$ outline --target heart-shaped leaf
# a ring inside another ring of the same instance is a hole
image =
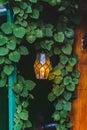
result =
[[[8,45],[6,45],[8,49],[13,50],[15,50],[16,46],[16,41],[13,37],[13,39],[9,39],[11,40],[6,44]]]
[[[31,91],[36,85],[35,82],[34,82],[31,80],[26,80],[25,82],[25,86],[27,90]]]
[[[23,111],[18,114],[18,115],[20,118],[21,119],[25,121],[28,120],[28,111],[24,110]]]
[[[6,85],[6,79],[1,79],[0,82],[0,87],[5,87]]]
[[[70,84],[66,86],[66,89],[69,91],[74,91],[75,89],[75,83],[74,82],[70,83]]]
[[[56,42],[63,43],[63,42],[65,38],[63,32],[58,32],[58,33],[54,35],[54,38]]]
[[[80,74],[79,69],[78,71],[77,69],[73,71],[72,76],[76,78],[79,78],[80,76]]]
[[[70,55],[72,52],[72,46],[70,44],[66,44],[66,45],[62,47],[62,52],[67,55]]]
[[[25,34],[25,28],[21,27],[18,27],[14,28],[13,32],[14,36],[16,36],[18,38],[23,38]]]
[[[36,36],[34,35],[27,35],[26,38],[27,41],[31,44],[35,42],[36,38]]]
[[[55,47],[54,48],[54,53],[55,55],[59,55],[61,52],[61,50],[59,48]]]
[[[74,66],[77,62],[76,58],[70,58],[68,61],[71,66]]]
[[[19,49],[20,54],[23,55],[28,55],[29,53],[28,49],[26,47],[22,46],[20,46]]]
[[[2,24],[1,26],[1,30],[6,34],[11,34],[13,30],[13,27],[12,23],[7,22],[7,23]]]
[[[48,95],[48,100],[51,102],[55,100],[56,98],[55,94],[52,92],[51,91]]]
[[[67,76],[64,78],[64,85],[67,85],[72,82],[72,81],[71,77]]]
[[[9,52],[8,48],[2,47],[0,47],[0,56],[4,56],[8,54]]]
[[[0,57],[0,64],[3,64],[5,60],[5,57]]]
[[[3,70],[6,75],[10,75],[14,70],[14,66],[12,65],[5,65],[3,69]]]
[[[67,28],[65,32],[65,36],[68,38],[73,38],[74,36],[74,30],[70,28]]]
[[[12,52],[9,54],[9,59],[14,62],[18,62],[20,59],[20,53],[16,51]]]
[[[13,85],[13,89],[15,93],[20,94],[22,92],[23,88],[23,84],[19,83],[21,84],[18,83]]]
[[[8,38],[2,35],[0,35],[0,46],[1,46],[7,43],[8,39]]]
[[[65,91],[64,94],[65,101],[66,99],[67,101],[71,99],[72,95],[72,93],[67,91]]]
[[[68,57],[65,55],[60,55],[60,61],[62,64],[66,64],[68,60]]]
[[[64,105],[64,110],[69,111],[71,111],[71,102],[66,102]]]

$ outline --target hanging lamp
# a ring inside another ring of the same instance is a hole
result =
[[[34,68],[35,74],[37,79],[47,79],[49,75],[50,69],[51,71],[51,66],[50,59],[48,55],[46,53],[42,52],[43,53],[38,53],[36,57],[35,63],[34,64]]]

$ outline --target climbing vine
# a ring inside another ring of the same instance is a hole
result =
[[[54,56],[54,55],[58,56],[59,61],[58,62],[53,68],[51,72],[50,71],[49,80],[53,80],[53,85],[52,90],[49,94],[48,96],[48,100],[54,104],[55,110],[52,116],[52,118],[59,124],[55,126],[57,130],[69,130],[71,126],[72,128],[72,124],[68,115],[68,114],[71,110],[72,105],[71,104],[71,103],[75,89],[78,83],[78,79],[80,75],[79,71],[75,68],[76,62],[77,64],[78,59],[77,55],[73,54],[74,32],[75,28],[79,23],[80,19],[78,14],[79,7],[78,3],[77,3],[72,0],[9,0],[8,4],[5,0],[2,0],[1,3],[3,4],[7,4],[7,7],[10,8],[11,12],[13,15],[14,22],[11,21],[11,16],[9,16],[9,11],[8,14],[8,21],[2,24],[0,28],[0,67],[1,71],[0,76],[0,87],[8,86],[7,85],[7,79],[9,75],[11,75],[14,70],[14,63],[18,63],[22,55],[26,55],[30,54],[26,46],[26,42],[35,46],[36,50],[38,51],[42,49],[46,51],[50,57]],[[13,90],[16,94],[16,102],[17,106],[15,115],[14,116],[14,130],[23,130],[28,127],[32,127],[32,123],[30,121],[28,112],[27,108],[29,104],[29,100],[34,98],[32,94],[30,92],[34,88],[36,84],[33,81],[24,79],[24,77],[18,74],[17,81],[13,86]],[[48,7],[55,8],[56,10],[56,14],[54,11],[54,15],[57,15],[56,19],[57,18],[55,23],[49,20],[46,22],[42,17],[43,12],[44,14],[44,8],[47,9]]]

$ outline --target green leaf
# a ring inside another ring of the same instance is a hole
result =
[[[58,33],[54,35],[54,39],[56,42],[63,43],[64,39],[65,39],[64,34],[63,32],[58,32]]]
[[[72,67],[69,63],[66,67],[67,72],[72,72],[73,70],[73,65]]]
[[[28,111],[24,110],[23,111],[18,114],[18,115],[20,118],[21,119],[25,121],[28,120]]]
[[[6,22],[8,23],[3,23],[1,26],[1,30],[6,34],[11,34],[13,30],[13,26],[12,23],[10,23]]]
[[[6,79],[1,79],[0,82],[0,87],[5,87],[6,85],[6,81],[7,83]]]
[[[16,36],[18,38],[23,38],[25,34],[25,28],[21,27],[18,27],[14,28],[13,32],[14,36]]]
[[[53,115],[52,116],[54,119],[54,121],[59,121],[60,120],[60,116],[59,112],[55,111]]]
[[[20,121],[19,122],[14,124],[14,130],[21,130],[23,125],[23,123],[24,122]]]
[[[57,90],[57,92],[56,90],[54,94],[57,96],[59,96],[63,94],[64,90],[64,86],[60,86]]]
[[[73,77],[78,78],[80,77],[80,72],[78,70],[74,70],[72,74]]]
[[[25,98],[29,96],[27,95],[29,95],[27,90],[25,89],[24,89],[21,94],[21,96]]]
[[[53,33],[52,28],[45,28],[45,36],[48,37],[52,37],[53,35]]]
[[[71,111],[71,102],[66,102],[64,105],[64,110],[69,111]]]
[[[42,38],[43,36],[43,31],[39,29],[35,30],[35,31],[37,39],[38,38]]]
[[[35,3],[37,3],[37,0],[30,0],[30,2]]]
[[[75,84],[73,82],[68,85],[66,87],[67,90],[72,92],[73,91],[75,90]]]
[[[22,105],[23,108],[27,108],[29,104],[29,102],[28,101],[24,101],[23,100]]]
[[[60,117],[63,118],[67,118],[67,114],[68,114],[67,110],[62,110],[60,113]]]
[[[72,46],[70,44],[66,44],[66,45],[62,47],[62,52],[67,55],[70,55],[72,52]]]
[[[28,8],[26,9],[26,13],[29,13],[27,14],[32,13],[32,10],[31,5],[28,5]]]
[[[64,64],[65,66],[66,62],[67,64],[68,58],[67,56],[62,54],[61,56],[60,54],[60,63]]]
[[[5,59],[5,57],[0,57],[0,65],[4,63]]]
[[[19,15],[21,17],[19,17],[21,20],[22,22],[22,18],[24,15],[24,10],[21,9]]]
[[[25,2],[21,2],[20,6],[24,11],[28,6],[29,5]]]
[[[67,124],[67,128],[70,128],[74,125],[70,122],[68,123]]]
[[[65,38],[65,41],[63,41],[67,44],[71,44],[72,46],[74,42],[74,38],[72,39]]]
[[[18,94],[22,92],[23,88],[23,84],[19,83],[15,84],[14,83],[13,88],[14,92]]]
[[[11,66],[12,62],[12,61],[7,58],[5,58],[5,64],[9,64],[8,65],[10,64]]]
[[[67,101],[71,99],[72,95],[72,93],[70,92],[65,91],[64,93],[64,97]]]
[[[22,0],[16,0],[14,1],[22,2]]]
[[[8,54],[9,52],[8,48],[2,47],[0,47],[0,56],[4,56]]]
[[[62,82],[63,78],[62,76],[56,76],[54,79],[54,83],[56,84],[60,84]]]
[[[16,7],[14,7],[13,10],[14,15],[18,14],[20,12],[20,8]]]
[[[77,85],[78,83],[78,79],[77,78],[73,78],[73,82]]]
[[[10,75],[14,70],[14,66],[12,65],[5,65],[3,69],[3,70],[6,75]]]
[[[24,125],[25,127],[23,128],[28,128],[32,127],[32,123],[28,120],[26,121],[25,121]]]
[[[66,76],[68,73],[69,72],[65,69],[62,69],[62,76]]]
[[[26,47],[22,46],[20,46],[19,49],[19,53],[22,55],[28,55],[29,53],[28,49]]]
[[[70,85],[68,84],[72,82],[72,81],[71,77],[67,76],[64,78],[64,85]]]
[[[17,109],[17,113],[20,113],[22,110],[22,106],[20,105],[18,105],[16,109]]]
[[[0,0],[0,5],[4,5],[7,4],[7,0]]]
[[[54,47],[54,54],[57,55],[61,54],[61,50],[57,47]]]
[[[8,42],[8,38],[2,35],[0,35],[0,46],[1,46],[7,43]]]
[[[40,44],[41,48],[46,49],[49,51],[51,50],[52,46],[54,43],[52,40],[45,40],[47,41],[42,41]]]
[[[66,8],[64,6],[60,6],[62,7],[58,8],[58,11],[64,11]]]
[[[12,52],[9,54],[9,59],[14,62],[18,62],[20,59],[20,53],[16,51]]]
[[[73,38],[74,36],[74,30],[70,28],[67,28],[66,32],[65,30],[65,36],[68,38]]]
[[[36,38],[36,36],[34,35],[27,35],[26,38],[27,41],[31,44],[35,42]]]
[[[77,62],[76,58],[69,58],[69,60],[68,61],[71,66],[74,66]]]
[[[58,102],[55,107],[56,110],[62,110],[63,109],[63,105],[61,101],[58,101]]]
[[[16,42],[15,38],[14,38],[10,39],[10,41],[6,44],[8,45],[6,45],[8,49],[13,50],[15,50],[16,46]]]
[[[53,92],[50,92],[48,95],[48,100],[51,102],[55,100],[56,98],[56,97]]]
[[[36,83],[30,80],[26,80],[24,84],[25,84],[25,88],[30,91],[33,89],[34,89],[34,88],[36,85]]]
[[[40,14],[38,9],[33,9],[32,14],[30,16],[31,18],[38,19]]]
[[[27,27],[28,23],[24,20],[20,22],[20,25],[24,27]]]

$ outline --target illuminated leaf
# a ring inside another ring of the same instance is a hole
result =
[[[0,87],[5,87],[6,85],[6,79],[1,79],[0,82]]]
[[[14,70],[14,66],[12,65],[5,65],[3,69],[3,70],[6,75],[10,75]]]
[[[66,44],[66,45],[62,47],[62,52],[67,55],[70,55],[72,52],[72,46],[70,44]]]
[[[18,115],[20,118],[21,119],[25,121],[28,120],[28,111],[24,110],[23,111],[18,114]]]
[[[0,56],[4,56],[8,54],[9,52],[8,48],[2,47],[0,47]]]
[[[18,38],[23,38],[25,34],[25,28],[21,27],[18,27],[14,28],[13,32],[14,36],[16,36]]]
[[[20,53],[16,51],[12,52],[9,54],[9,59],[14,62],[18,62],[20,59]]]
[[[6,22],[8,23],[3,23],[1,26],[1,30],[6,34],[11,34],[13,30],[13,26],[12,23]]]
[[[50,92],[48,96],[48,100],[51,102],[55,100],[56,98],[56,96],[52,93],[54,92]]]
[[[58,33],[54,35],[54,38],[56,42],[62,43],[63,42],[65,38],[63,32],[58,32]]]

